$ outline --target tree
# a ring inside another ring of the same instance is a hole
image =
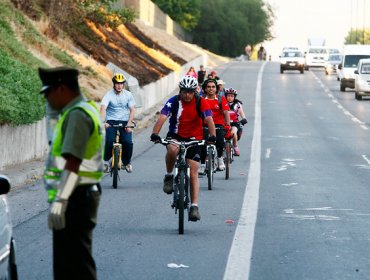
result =
[[[345,44],[370,44],[370,28],[366,28],[368,29],[360,29],[350,30],[345,38]]]
[[[274,14],[270,5],[262,0],[203,0],[201,7],[201,18],[193,33],[194,42],[216,53],[229,56],[236,56],[240,54],[244,51],[244,47],[248,44],[253,45],[271,39],[270,27],[272,26]]]
[[[195,28],[198,23],[200,16],[200,6],[201,0],[152,0],[163,12],[167,14],[182,27],[186,30],[190,31]]]

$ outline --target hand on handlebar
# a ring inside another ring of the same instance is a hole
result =
[[[150,137],[150,141],[154,142],[155,143],[159,143],[161,142],[161,138],[158,134],[152,133]]]
[[[244,118],[240,120],[240,122],[243,126],[248,123],[247,119],[245,118]]]

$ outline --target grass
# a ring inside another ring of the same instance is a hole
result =
[[[10,3],[4,0],[0,0],[0,101],[0,125],[5,124],[9,124],[14,126],[34,123],[43,118],[45,114],[45,102],[43,98],[39,93],[41,86],[37,70],[38,67],[48,67],[45,63],[33,56],[26,46],[27,43],[47,56],[54,57],[63,64],[72,67],[77,67],[78,63],[69,55],[48,42],[33,26],[28,19]],[[18,40],[14,30],[20,35],[22,41]]]

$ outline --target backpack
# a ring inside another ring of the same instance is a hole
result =
[[[199,116],[199,117],[203,119],[204,117],[201,111],[200,104],[201,106],[201,101],[200,103],[201,98],[199,94],[195,94],[194,98],[196,99],[196,109]],[[177,114],[179,106],[180,99],[180,95],[176,95],[176,100],[175,98],[174,106],[172,112]]]

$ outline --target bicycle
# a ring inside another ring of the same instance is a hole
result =
[[[207,149],[206,147],[207,153],[206,165],[205,167],[208,183],[208,190],[212,190],[213,182],[213,178],[214,174],[217,170],[217,161],[216,163],[217,157],[217,153],[216,146],[213,144],[207,144]],[[207,135],[208,135],[208,128],[206,127],[204,127],[204,134]]]
[[[228,180],[230,175],[230,166],[234,159],[234,148],[232,138],[228,139],[225,138],[225,146],[223,155],[224,159],[225,167],[225,180]]]
[[[170,144],[174,144],[179,146],[179,151],[176,162],[175,167],[174,181],[173,190],[173,201],[171,207],[175,209],[175,214],[179,213],[178,226],[178,230],[179,234],[184,234],[184,215],[185,209],[187,210],[189,215],[190,197],[189,199],[190,179],[190,169],[185,157],[187,149],[193,146],[200,145],[204,145],[205,141],[203,140],[193,140],[188,142],[182,141],[178,141],[174,139],[161,139],[159,143],[165,146]]]
[[[213,182],[213,178],[214,174],[217,170],[217,162],[216,164],[217,155],[216,146],[213,144],[208,144],[207,147],[207,154],[206,167],[206,171],[208,182],[208,190],[212,190]]]
[[[120,180],[118,172],[122,167],[122,145],[120,142],[120,134],[119,129],[124,127],[125,128],[135,128],[137,123],[133,122],[133,125],[127,126],[128,125],[124,126],[123,125],[122,123],[118,124],[113,124],[109,126],[116,128],[116,133],[115,142],[113,143],[112,154],[112,159],[110,169],[110,174],[113,178],[112,186],[115,190],[117,187],[117,181]]]

